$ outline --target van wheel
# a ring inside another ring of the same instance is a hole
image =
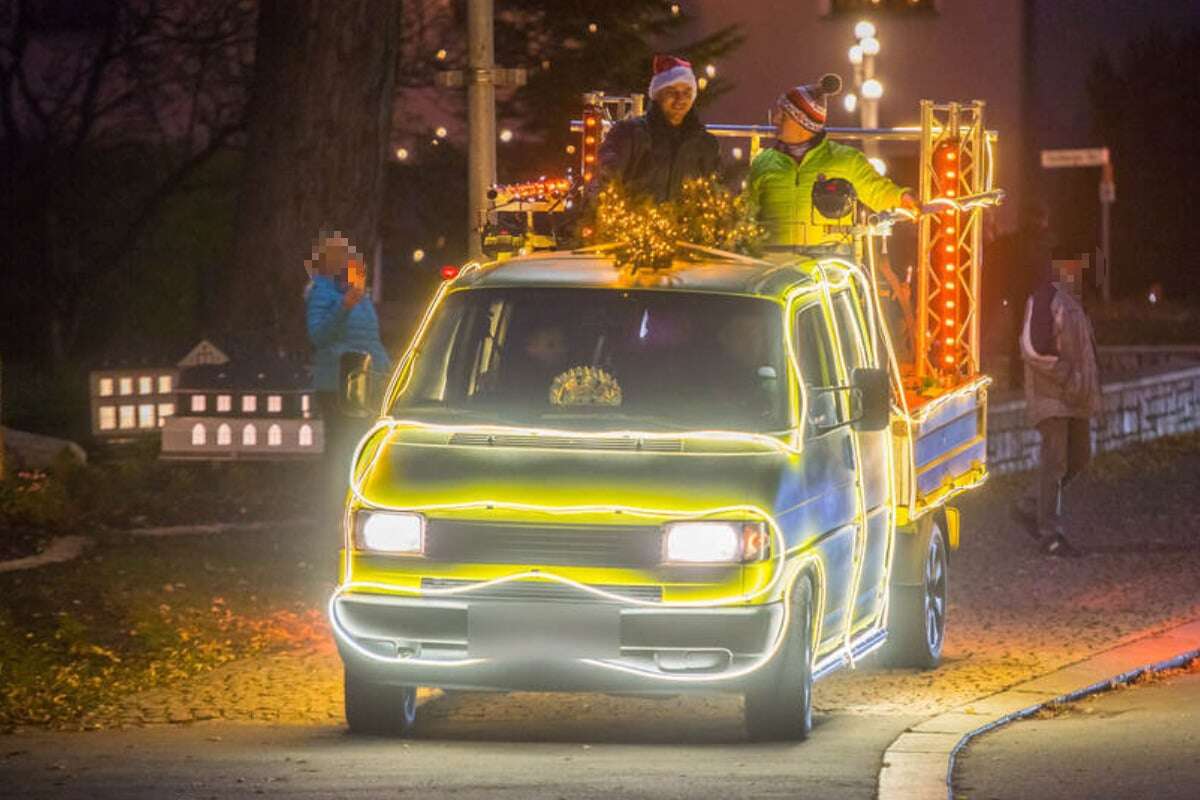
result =
[[[916,586],[892,585],[890,595],[889,628],[887,661],[891,666],[924,669],[936,668],[941,660],[945,631],[948,593],[948,551],[941,523],[935,518],[930,527],[929,541],[925,550],[922,584]]]
[[[404,736],[411,735],[416,719],[416,688],[408,686],[402,687],[373,683],[346,668],[344,675],[345,715],[350,732],[356,734],[391,736]]]
[[[772,663],[763,668],[759,684],[745,693],[745,722],[751,740],[805,740],[812,729],[812,657],[813,651],[812,584],[806,576],[797,580],[791,601],[790,616],[784,642]]]

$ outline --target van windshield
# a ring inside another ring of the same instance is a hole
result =
[[[469,289],[451,294],[442,302],[416,356],[411,376],[392,408],[393,415],[424,416],[424,412],[476,416],[492,422],[570,428],[616,429],[641,425],[670,429],[704,428],[753,431],[782,430],[788,428],[786,371],[781,306],[765,299],[687,292],[558,288]]]

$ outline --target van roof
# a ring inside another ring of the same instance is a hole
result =
[[[621,268],[612,256],[593,252],[566,253],[545,252],[485,264],[479,269],[466,271],[456,282],[462,288],[565,287],[623,289],[654,289],[748,295],[779,299],[796,285],[814,282],[815,259],[804,257],[782,264],[734,256],[706,255],[702,257],[676,260],[670,268],[634,272]]]

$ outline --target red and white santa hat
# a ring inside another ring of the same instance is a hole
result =
[[[660,54],[653,57],[653,75],[649,88],[649,97],[653,100],[660,91],[668,86],[682,83],[690,86],[695,94],[697,90],[697,81],[690,62],[675,56]]]
[[[831,73],[824,76],[816,83],[795,86],[783,93],[777,100],[777,108],[812,133],[819,133],[824,129],[827,115],[826,97],[840,91],[842,83],[840,77]]]

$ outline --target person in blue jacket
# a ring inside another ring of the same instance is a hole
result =
[[[311,282],[306,290],[306,312],[308,336],[314,349],[313,366],[313,386],[324,422],[326,453],[335,456],[346,447],[355,427],[353,419],[346,415],[339,400],[343,388],[338,385],[341,356],[349,351],[369,354],[373,382],[385,380],[392,362],[381,342],[378,318],[373,304],[365,292],[365,268],[347,238],[336,232],[321,237],[309,263]]]

